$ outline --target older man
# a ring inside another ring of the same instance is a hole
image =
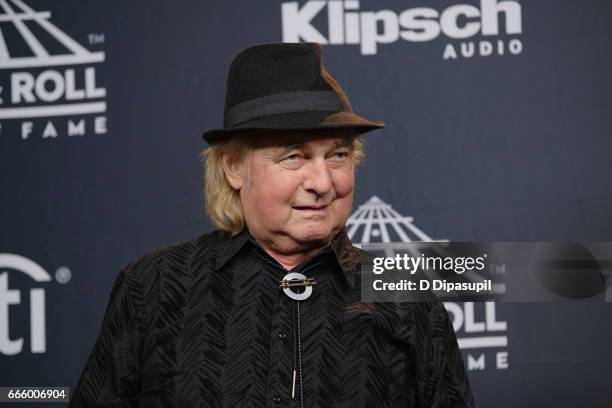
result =
[[[75,407],[114,406],[164,407],[262,407],[267,406],[312,407],[468,407],[473,405],[471,392],[453,330],[445,310],[439,303],[360,303],[359,269],[368,254],[352,246],[344,227],[352,206],[355,178],[354,170],[364,154],[359,134],[382,127],[383,123],[368,121],[354,114],[344,92],[322,66],[320,45],[310,44],[266,44],[249,48],[237,56],[231,65],[225,107],[225,127],[204,133],[211,147],[205,151],[207,211],[219,231],[154,251],[128,265],[117,278],[98,340],[83,372],[71,403]]]

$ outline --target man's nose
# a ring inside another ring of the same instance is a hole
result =
[[[304,190],[315,193],[319,196],[325,195],[331,191],[333,187],[332,176],[331,171],[324,158],[317,158],[312,160],[306,168],[307,173],[302,185]]]

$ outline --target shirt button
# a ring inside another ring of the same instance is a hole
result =
[[[279,332],[278,334],[278,338],[282,340],[285,340],[287,337],[287,333],[285,332]]]
[[[274,395],[273,398],[273,402],[277,404],[281,403],[281,399],[278,395]]]

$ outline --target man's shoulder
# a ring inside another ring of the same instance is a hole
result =
[[[364,250],[359,246],[353,244],[353,248],[356,252],[358,255],[360,261],[363,262],[370,261],[370,262],[374,259],[374,255],[371,253]]]
[[[229,234],[219,230],[215,230],[203,234],[191,239],[184,240],[162,246],[147,252],[140,256],[134,259],[125,266],[122,271],[130,275],[134,278],[149,277],[153,273],[157,274],[163,271],[173,273],[189,273],[196,264],[200,266],[208,262],[214,254],[214,249],[220,243],[230,238]]]

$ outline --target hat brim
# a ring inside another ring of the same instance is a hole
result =
[[[233,134],[253,130],[306,130],[329,129],[352,128],[359,134],[378,129],[384,128],[385,124],[381,121],[370,121],[351,112],[291,112],[263,117],[251,120],[237,126],[230,128],[213,129],[205,131],[202,136],[204,140],[210,144],[214,144],[230,138]]]

